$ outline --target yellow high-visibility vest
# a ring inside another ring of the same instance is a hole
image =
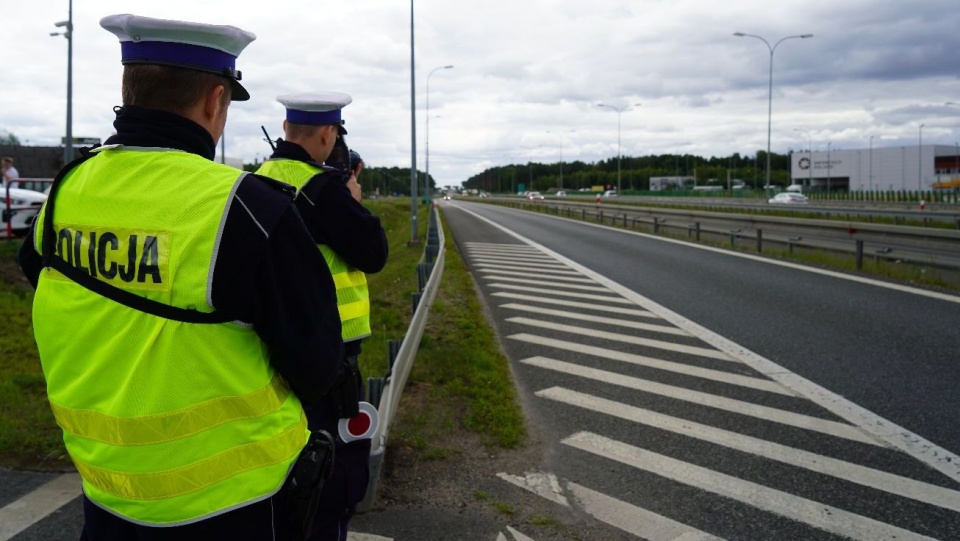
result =
[[[309,435],[301,403],[269,362],[267,348],[249,325],[238,323],[200,324],[171,320],[140,311],[97,294],[49,267],[42,270],[33,304],[34,329],[53,413],[63,431],[66,447],[82,478],[84,493],[97,505],[132,522],[147,525],[181,525],[205,519],[269,497],[279,490]],[[78,270],[118,288],[169,306],[213,313],[210,288],[222,225],[242,173],[192,154],[179,151],[106,147],[65,176],[56,195],[53,220],[57,256]],[[38,217],[35,246],[40,253],[47,205]]]

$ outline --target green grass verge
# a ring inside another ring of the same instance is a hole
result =
[[[458,252],[451,235],[447,233],[443,280],[433,305],[403,397],[398,423],[393,430],[393,442],[412,447],[423,460],[441,458],[460,451],[458,438],[452,436],[459,430],[465,430],[479,435],[482,442],[489,447],[513,448],[523,442],[526,431],[507,359],[502,354],[493,331],[486,320],[472,278]]]
[[[511,447],[521,442],[526,432],[505,358],[501,356],[492,332],[482,314],[471,279],[449,236],[443,284],[434,305],[407,388],[429,391],[402,403],[398,439],[415,448],[423,460],[439,460],[459,452],[456,446],[442,442],[444,435],[460,428],[481,434],[488,445]],[[15,262],[20,242],[0,241],[0,319],[4,324],[0,329],[0,467],[56,469],[70,467],[62,442],[60,429],[56,426],[46,398],[46,390],[32,331],[31,309],[33,294]],[[381,376],[387,371],[387,340],[403,338],[412,314],[412,295],[417,289],[416,265],[422,256],[423,244],[408,246],[411,235],[409,200],[382,200],[364,202],[381,219],[390,245],[390,257],[384,270],[368,277],[371,300],[372,336],[365,340],[360,362],[364,376]],[[428,207],[421,204],[418,216],[418,239],[425,238]]]
[[[0,321],[4,322],[0,330],[0,466],[8,467],[57,469],[70,466],[62,443],[60,429],[56,426],[46,398],[46,388],[33,335],[31,312],[33,293],[16,264],[16,254],[21,241],[0,241]]]

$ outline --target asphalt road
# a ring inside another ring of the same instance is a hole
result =
[[[644,516],[640,523],[616,525],[640,538],[807,539],[960,539],[960,472],[955,461],[960,449],[960,429],[956,421],[960,298],[885,287],[562,219],[492,206],[455,201],[442,206],[454,238],[480,285],[533,418],[554,444],[545,454],[544,470],[556,476],[563,492],[594,517]],[[674,533],[661,535],[641,528],[656,523]]]

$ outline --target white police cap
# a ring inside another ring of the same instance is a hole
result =
[[[120,14],[103,17],[99,24],[120,39],[123,64],[156,64],[184,68],[221,75],[230,79],[233,89],[232,98],[235,102],[248,100],[251,96],[239,83],[242,74],[235,66],[236,59],[244,48],[257,38],[254,34],[232,26],[218,25],[152,18],[128,14]]]
[[[286,107],[286,117],[287,121],[300,124],[319,125],[338,125],[340,134],[347,134],[341,114],[342,108],[351,103],[352,99],[348,94],[337,92],[313,92],[309,93],[291,94],[278,96],[276,100]]]

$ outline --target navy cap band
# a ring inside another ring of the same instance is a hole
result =
[[[341,125],[341,110],[339,109],[329,111],[317,112],[303,111],[291,109],[287,109],[286,116],[287,121],[299,124],[322,125]]]
[[[239,80],[240,76],[235,67],[236,57],[228,53],[212,48],[188,44],[156,41],[146,41],[138,42],[126,41],[121,43],[122,63],[149,63],[153,62],[176,65],[194,67],[200,70],[219,74]]]

